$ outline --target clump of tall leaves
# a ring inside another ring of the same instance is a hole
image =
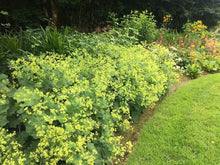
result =
[[[14,33],[6,34],[0,36],[0,72],[2,73],[9,74],[9,60],[15,60],[21,57],[24,57],[30,54],[34,54],[34,55],[38,56],[43,53],[48,52],[53,52],[61,54],[69,55],[77,49],[86,49],[89,53],[94,52],[93,49],[99,42],[104,44],[109,43],[114,43],[118,45],[129,46],[133,45],[133,44],[137,43],[137,39],[133,36],[125,35],[125,33],[122,33],[122,29],[114,29],[109,32],[105,32],[98,35],[94,33],[87,34],[78,32],[66,27],[67,28],[59,30],[56,28],[53,29],[49,27],[45,28],[46,29],[41,28],[37,29],[28,29],[25,31],[21,31],[15,35]]]

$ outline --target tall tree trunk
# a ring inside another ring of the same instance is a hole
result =
[[[48,21],[48,25],[51,26],[51,23],[50,18],[48,12],[48,11],[45,5],[47,0],[43,0],[41,1],[42,3],[42,8],[45,16]]]
[[[55,2],[55,0],[50,0],[51,8],[52,17],[53,23],[53,27],[57,25],[57,19],[58,13],[57,15],[57,10]]]

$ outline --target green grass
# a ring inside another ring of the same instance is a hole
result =
[[[178,90],[161,103],[157,108],[155,115],[144,125],[133,152],[130,156],[126,164],[129,165],[149,165],[166,164],[203,165],[220,165],[220,74],[213,74],[194,80],[187,84],[178,88]]]

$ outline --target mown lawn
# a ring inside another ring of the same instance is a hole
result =
[[[133,152],[130,156],[126,164],[129,165],[150,165],[165,164],[208,165],[220,165],[220,74],[214,74],[212,75],[208,75],[192,81],[188,84],[179,87],[178,90],[162,102],[157,108],[155,115],[144,125]]]

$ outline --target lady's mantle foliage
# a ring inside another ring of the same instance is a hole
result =
[[[115,132],[127,130],[129,128],[131,120],[141,113],[144,108],[158,101],[160,97],[164,95],[170,83],[176,78],[176,74],[173,72],[174,64],[170,57],[167,49],[156,46],[152,47],[153,53],[140,46],[135,46],[126,48],[112,44],[106,45],[100,44],[93,48],[95,53],[91,54],[84,50],[74,52],[71,57],[67,57],[55,54],[47,54],[36,57],[31,55],[26,58],[22,58],[15,61],[11,61],[13,82],[10,86],[6,77],[2,74],[0,80],[5,82],[0,85],[1,99],[1,105],[6,108],[0,111],[2,120],[1,126],[11,130],[13,127],[16,131],[15,142],[10,144],[4,143],[0,146],[1,153],[3,152],[5,156],[0,158],[0,162],[7,164],[7,162],[15,162],[18,164],[33,164],[37,163],[44,164],[55,164],[59,163],[76,164],[102,164],[109,163],[118,156],[122,156],[129,150],[130,144],[123,146],[120,143],[122,136],[115,136]],[[4,147],[12,147],[18,154],[13,159],[13,152],[5,152]],[[1,138],[3,141],[11,138],[9,133],[6,137],[6,131],[2,129]]]

